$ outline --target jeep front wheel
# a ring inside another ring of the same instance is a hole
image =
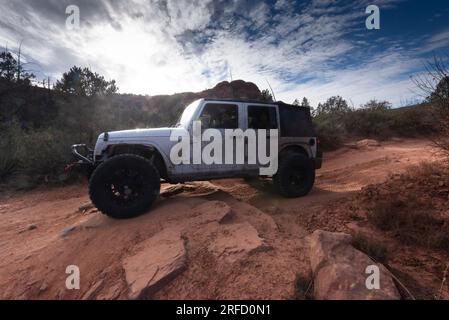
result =
[[[274,182],[281,194],[286,197],[290,198],[301,197],[307,195],[313,187],[315,180],[315,169],[311,160],[304,155],[297,153],[289,153],[280,159],[278,171],[274,178]]]
[[[94,171],[90,180],[89,191],[92,202],[101,212],[113,218],[120,219],[131,218],[143,213],[149,209],[159,194],[160,190],[160,176],[154,165],[148,159],[135,155],[127,154],[113,157],[102,164]]]

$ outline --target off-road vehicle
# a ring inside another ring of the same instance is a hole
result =
[[[105,132],[99,136],[93,150],[84,145],[72,145],[72,152],[78,160],[73,166],[83,169],[88,174],[90,197],[94,205],[103,213],[114,218],[129,218],[147,211],[160,193],[161,180],[172,184],[194,181],[228,178],[254,178],[260,175],[260,167],[257,163],[231,164],[196,164],[192,161],[175,165],[171,159],[171,149],[180,141],[173,141],[172,137],[186,132],[191,133],[197,120],[201,121],[203,129],[216,129],[222,131],[229,129],[236,129],[241,132],[251,130],[277,130],[278,134],[266,137],[268,146],[270,139],[275,139],[278,144],[278,154],[274,155],[277,161],[277,172],[270,176],[281,194],[287,197],[298,197],[307,195],[312,188],[315,180],[315,170],[321,168],[322,158],[319,141],[314,132],[309,108],[289,105],[281,102],[269,103],[255,101],[208,99],[200,99],[187,106],[176,126],[169,128],[131,130],[127,131]],[[245,159],[248,159],[249,141],[243,135],[234,137],[245,145]]]

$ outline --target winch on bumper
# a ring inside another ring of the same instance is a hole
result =
[[[79,144],[71,146],[72,152],[77,161],[71,164],[66,167],[66,171],[75,171],[81,173],[89,178],[93,172],[95,168],[94,151],[85,144]]]

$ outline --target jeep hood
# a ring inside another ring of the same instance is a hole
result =
[[[172,128],[158,128],[156,129],[140,129],[120,131],[108,132],[109,140],[127,139],[131,139],[151,137],[170,137],[171,132]],[[104,134],[99,137],[103,139]]]

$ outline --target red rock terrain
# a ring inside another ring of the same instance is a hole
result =
[[[371,200],[362,197],[369,185],[376,190],[395,175],[405,172],[409,166],[424,161],[437,161],[438,157],[428,142],[419,140],[395,140],[379,144],[370,142],[354,144],[326,155],[323,169],[318,172],[316,186],[309,196],[299,199],[284,199],[272,191],[268,182],[247,183],[238,179],[196,183],[175,187],[164,185],[162,196],[151,212],[132,220],[118,221],[107,218],[90,206],[85,185],[78,185],[57,189],[2,196],[0,204],[0,288],[0,299],[118,299],[141,298],[164,299],[293,299],[297,297],[296,276],[311,274],[310,236],[316,229],[351,233],[361,230],[373,236],[387,246],[392,255],[387,266],[397,279],[416,298],[433,298],[439,291],[446,298],[447,288],[440,289],[448,255],[444,251],[426,250],[422,247],[401,244],[389,234],[381,232],[369,225],[364,217],[366,209],[362,204]],[[65,286],[67,275],[65,271],[68,265],[79,265],[81,276],[81,290],[67,290]],[[399,288],[404,298],[410,298],[403,289]]]

